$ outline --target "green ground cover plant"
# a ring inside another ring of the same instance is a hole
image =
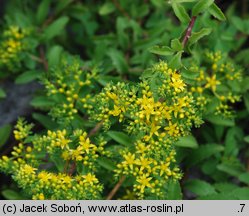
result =
[[[28,87],[32,83],[39,84],[27,107],[32,107],[31,112],[12,121],[0,126],[0,143],[1,149],[0,170],[5,180],[0,184],[3,199],[168,199],[249,199],[249,186],[248,145],[249,141],[248,120],[249,105],[248,47],[249,22],[246,1],[242,1],[242,9],[235,1],[228,4],[212,0],[136,0],[81,1],[77,0],[44,0],[38,3],[30,0],[10,0],[5,3],[1,20],[0,51],[0,102],[2,107],[6,106],[9,95],[7,82]],[[8,114],[3,112],[1,118]]]

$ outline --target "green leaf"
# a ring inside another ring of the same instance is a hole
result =
[[[242,200],[249,200],[249,188],[245,187],[241,188],[239,188],[235,189],[232,193],[237,199]]]
[[[97,82],[101,84],[102,86],[106,86],[108,83],[113,82],[111,83],[116,83],[121,81],[123,80],[119,77],[115,77],[107,75],[99,75],[98,78]]]
[[[169,63],[169,67],[177,70],[182,67],[182,63],[181,61],[182,53],[183,53],[181,50],[180,52],[176,52],[178,53],[174,55],[172,59],[171,59]]]
[[[170,47],[166,46],[160,46],[162,47],[158,46],[154,46],[150,48],[149,47],[149,52],[153,53],[154,54],[165,56],[173,55],[174,53],[174,49],[173,51]]]
[[[249,143],[249,135],[247,136],[245,136],[244,139],[245,142]]]
[[[243,19],[242,19],[239,17],[235,16],[231,18],[231,21],[236,28],[237,29],[242,32],[245,33],[247,32],[247,28],[246,24]]]
[[[129,71],[129,67],[128,66],[125,58],[122,52],[119,51],[114,49],[111,49],[108,53],[108,54],[111,59],[113,64],[117,70],[120,74],[124,74],[128,72]]]
[[[29,71],[22,73],[18,76],[17,77],[15,80],[15,83],[18,84],[23,84],[28,83],[40,77],[41,77],[42,73],[41,75],[41,71],[37,71],[33,70],[35,71],[31,70],[33,71]]]
[[[7,124],[3,126],[0,128],[0,147],[1,147],[5,144],[9,137],[11,133],[12,128],[11,125]]]
[[[48,64],[50,67],[53,66],[57,66],[59,64],[62,52],[63,52],[63,48],[61,46],[57,45],[56,45],[52,47],[51,47],[47,55],[48,63]]]
[[[238,141],[241,141],[243,136],[243,133],[239,127],[235,127],[231,128],[227,131],[225,139],[225,148],[224,155],[228,157],[232,156],[237,157],[239,151],[238,146]]]
[[[245,93],[243,97],[244,102],[247,110],[249,113],[249,94]]]
[[[60,153],[52,153],[54,154],[50,154],[51,161],[54,163],[59,172],[64,172],[65,164],[64,160],[61,159],[61,157]]]
[[[6,95],[5,91],[1,88],[0,89],[0,98],[5,98],[6,96]]]
[[[213,114],[213,115],[206,116],[205,119],[210,122],[214,124],[225,126],[234,126],[235,124],[235,120],[233,119],[224,118],[224,117],[216,115]]]
[[[216,194],[216,192],[213,186],[210,184],[204,181],[196,179],[194,179],[186,182],[184,186],[188,190],[199,196],[205,196],[213,194]]]
[[[201,13],[205,12],[214,2],[214,0],[199,0],[194,6],[192,11],[192,15],[195,16],[196,16]]]
[[[32,106],[42,108],[49,108],[53,106],[54,104],[54,102],[52,100],[45,96],[38,96],[34,98],[30,103]]]
[[[183,77],[187,79],[194,80],[195,80],[195,77],[196,79],[199,75],[199,72],[195,71],[192,71],[185,68],[184,67],[181,71],[182,78]]]
[[[194,150],[192,150],[192,153],[190,153],[187,159],[187,164],[188,166],[192,166],[197,164],[206,159],[207,159],[213,155],[214,155],[220,152],[224,151],[224,147],[220,145],[216,144],[207,144],[205,145],[200,145],[198,149]]]
[[[174,2],[172,3],[172,7],[173,9],[175,14],[179,20],[183,23],[188,23],[190,20],[190,18],[187,12],[184,7],[180,4]]]
[[[194,44],[203,37],[209,35],[212,31],[212,29],[210,28],[204,28],[202,29],[198,32],[193,32],[190,37],[188,42],[188,46],[190,46]]]
[[[13,190],[9,189],[6,189],[1,192],[1,193],[4,198],[8,200],[24,200],[25,198],[17,192]]]
[[[236,198],[233,194],[229,193],[225,192],[227,193],[223,193],[211,194],[206,196],[202,196],[197,199],[204,200],[235,200]]]
[[[72,0],[61,0],[57,2],[55,10],[55,14],[58,14],[62,12],[62,11],[68,7],[68,5],[69,5],[74,1]]]
[[[113,12],[114,10],[115,12],[115,5],[114,7],[113,3],[109,2],[107,2],[101,6],[99,10],[99,14],[102,16],[108,15],[109,14]]]
[[[44,39],[46,40],[50,40],[57,36],[61,34],[61,33],[65,28],[65,27],[69,20],[69,18],[65,16],[61,17],[56,20],[47,27],[44,31]]]
[[[179,181],[175,181],[171,180],[167,185],[167,190],[168,188],[167,195],[167,200],[182,200],[182,194],[181,187]]]
[[[133,143],[131,138],[124,133],[122,132],[114,131],[110,131],[106,133],[108,134],[107,135],[111,137],[112,139],[121,144],[128,147],[131,147]]]
[[[223,13],[219,7],[214,3],[209,7],[209,8],[208,10],[210,14],[221,21],[225,21],[226,19],[225,15]]]
[[[174,0],[174,2],[181,3],[192,2],[199,1],[197,0]]]
[[[249,172],[245,172],[247,173],[243,173],[238,176],[238,178],[240,181],[249,185]]]
[[[42,24],[42,23],[46,18],[49,12],[51,0],[43,0],[39,5],[36,15],[36,19],[38,24]]]
[[[175,143],[175,146],[181,147],[196,148],[198,147],[198,144],[196,138],[191,135],[187,136],[178,138],[180,139]]]
[[[113,171],[116,167],[114,163],[109,159],[105,158],[101,157],[103,158],[98,158],[97,161],[99,165],[106,169],[110,171]]]
[[[39,122],[46,128],[52,130],[56,129],[58,127],[57,123],[52,120],[47,116],[42,114],[37,113],[33,113],[32,116],[33,118]]]
[[[238,176],[242,173],[244,172],[244,171],[240,165],[236,164],[228,163],[230,164],[224,163],[220,164],[217,167],[217,169],[226,173],[232,176],[238,177],[236,176]]]
[[[234,184],[230,183],[217,183],[213,186],[215,187],[217,191],[221,192],[225,192],[228,193],[238,188],[238,186]]]
[[[179,39],[173,39],[171,42],[171,48],[175,51],[182,51],[183,50],[183,46]]]

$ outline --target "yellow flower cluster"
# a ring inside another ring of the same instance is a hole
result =
[[[17,182],[19,186],[23,189],[35,199],[98,199],[103,188],[95,174],[97,164],[96,159],[100,156],[109,156],[109,152],[104,149],[106,142],[102,137],[96,140],[97,144],[93,144],[88,137],[86,132],[79,130],[75,130],[72,134],[65,130],[49,131],[48,130],[46,135],[40,136],[29,136],[32,125],[27,125],[23,119],[19,119],[16,128],[18,129],[14,131],[16,137],[20,143],[12,149],[12,157],[3,156],[0,160],[0,170],[12,175],[13,179]],[[51,172],[54,168],[58,172]],[[25,139],[28,135],[30,139]]]
[[[20,118],[17,123],[15,127],[14,133],[15,139],[19,141],[23,140],[28,137],[33,126],[32,124],[26,124],[25,120],[22,118]]]
[[[54,100],[55,106],[51,108],[51,114],[54,118],[58,118],[58,121],[61,121],[63,124],[74,119],[75,115],[78,113],[81,108],[92,108],[87,106],[86,100],[90,98],[89,90],[92,84],[93,79],[97,77],[97,70],[93,69],[89,72],[86,71],[81,64],[78,59],[74,59],[71,65],[63,61],[60,67],[53,72],[52,73],[53,80],[45,80],[44,82],[49,96]]]
[[[22,52],[26,50],[28,47],[26,43],[24,41],[25,37],[30,33],[25,29],[22,29],[17,26],[11,26],[6,30],[4,31],[0,40],[0,67],[5,67],[10,70],[13,71],[17,66],[20,62],[21,58],[20,57]]]
[[[237,69],[235,65],[223,54],[219,51],[215,52],[206,52],[207,62],[206,68],[200,68],[195,66],[190,69],[199,75],[195,79],[194,85],[192,85],[191,90],[199,105],[204,109],[208,103],[216,104],[215,101],[219,101],[217,102],[215,114],[220,114],[226,117],[231,117],[232,113],[230,103],[234,103],[240,100],[240,90],[234,88],[240,85],[242,73],[240,69]]]
[[[192,95],[187,90],[186,85],[178,72],[169,68],[166,62],[161,61],[151,69],[151,74],[146,78],[137,86],[121,83],[114,85],[107,85],[101,93],[92,100],[94,109],[89,111],[90,116],[98,121],[102,121],[107,129],[116,119],[126,124],[126,129],[131,135],[135,137],[134,148],[121,151],[121,155],[123,159],[117,166],[116,173],[119,175],[127,175],[135,179],[133,190],[139,198],[143,198],[146,193],[161,196],[162,188],[170,177],[176,180],[181,177],[179,170],[175,165],[175,152],[172,146],[175,141],[181,136],[187,135],[190,129],[193,124],[199,125],[201,122],[200,115],[198,115]]]

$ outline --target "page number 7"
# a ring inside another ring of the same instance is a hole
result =
[[[245,206],[245,204],[240,204],[241,208],[239,212],[243,212],[243,210]]]

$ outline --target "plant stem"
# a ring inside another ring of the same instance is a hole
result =
[[[197,17],[195,16],[193,16],[190,21],[185,33],[182,43],[183,45],[183,47],[185,47],[191,35],[195,22]]]
[[[89,133],[88,137],[90,137],[97,133],[99,131],[103,124],[103,121],[102,121],[97,124],[95,126]]]
[[[109,200],[111,200],[118,190],[124,181],[126,177],[127,176],[122,176],[118,182],[112,190],[108,195],[106,199]]]
[[[117,0],[112,0],[113,3],[118,10],[125,16],[129,19],[131,19],[130,15],[127,13]]]

